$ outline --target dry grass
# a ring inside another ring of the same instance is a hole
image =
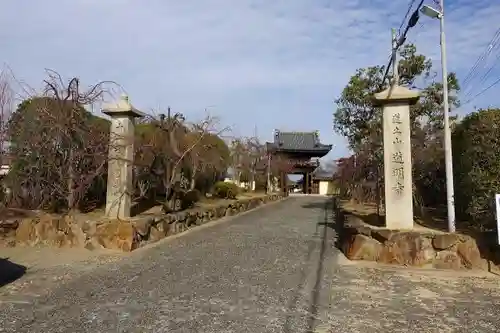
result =
[[[228,205],[235,202],[235,200],[228,199],[224,199],[213,197],[202,197],[194,206],[192,209],[206,208],[210,208],[217,207],[223,205]],[[248,192],[242,193],[237,196],[237,200],[240,199],[246,199],[266,196],[266,193],[262,191],[255,192]],[[157,215],[162,213],[162,209],[161,205],[157,205],[140,214],[141,215]]]
[[[222,205],[228,205],[234,202],[235,200],[227,199],[222,199],[214,197],[203,197],[200,201],[196,203],[195,207],[206,208],[210,208]],[[266,192],[257,191],[255,192],[245,192],[238,195],[236,200],[253,198],[266,196]]]
[[[261,197],[266,196],[266,192],[264,191],[257,191],[253,192],[245,192],[238,195],[238,199],[253,198],[257,197]]]
[[[222,199],[214,197],[205,197],[198,201],[195,205],[195,207],[204,208],[210,208],[226,204],[230,204],[230,203],[234,202],[234,200],[226,199]]]
[[[376,204],[372,203],[358,203],[351,201],[345,200],[341,200],[341,208],[345,211],[354,214],[368,215],[369,214],[376,213],[377,209],[376,208]],[[383,217],[383,212],[381,208],[381,213]]]
[[[376,227],[383,228],[385,225],[385,213],[382,206],[380,209],[378,214],[377,211],[377,205],[374,203],[360,203],[344,200],[340,202],[342,209],[353,217],[358,219],[362,222],[372,227]],[[447,228],[446,219],[436,210],[426,209],[422,212],[422,216],[414,218],[414,230],[436,233],[446,232],[446,226]]]

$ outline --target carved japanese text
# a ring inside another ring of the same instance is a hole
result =
[[[392,155],[392,176],[394,177],[394,181],[395,185],[393,187],[394,192],[399,195],[403,193],[404,189],[404,156],[402,151],[401,146],[403,142],[401,136],[402,136],[402,132],[400,128],[402,123],[400,113],[395,113],[392,117],[392,122],[395,126],[392,132],[393,136],[394,153]]]

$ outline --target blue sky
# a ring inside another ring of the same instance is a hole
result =
[[[355,0],[123,0],[48,0],[40,1],[2,1],[0,16],[1,61],[9,66],[17,78],[39,89],[46,68],[55,69],[65,77],[78,76],[88,85],[103,80],[113,80],[122,85],[135,106],[144,111],[165,109],[168,105],[192,119],[201,118],[205,108],[221,118],[224,124],[231,126],[235,135],[253,135],[255,127],[262,140],[272,140],[272,130],[319,130],[322,141],[336,145],[327,158],[338,158],[348,153],[344,140],[332,132],[332,113],[335,108],[333,101],[339,94],[356,68],[385,63],[389,52],[391,27],[399,27],[409,1]],[[463,78],[498,27],[500,20],[500,1],[484,0],[456,0],[446,2],[446,27],[450,71],[456,71]],[[433,59],[439,71],[439,23],[423,16],[418,26],[409,33],[409,41],[416,42],[419,50]],[[472,106],[500,105],[500,84],[459,112],[468,112]],[[492,80],[500,76],[498,71],[492,73]],[[492,55],[493,60],[500,53],[497,49]],[[475,85],[477,91],[487,84]]]

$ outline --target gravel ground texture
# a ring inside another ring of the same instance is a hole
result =
[[[330,198],[300,196],[287,199],[166,240],[128,255],[97,263],[81,265],[79,270],[69,267],[40,270],[37,274],[51,276],[57,281],[38,294],[29,288],[15,288],[23,283],[23,278],[0,290],[0,332],[28,332],[32,333],[81,332],[238,332],[283,332],[287,333],[318,332],[500,332],[500,280],[490,274],[465,276],[456,272],[409,270],[349,263],[335,247],[335,225]],[[62,274],[69,278],[56,280]]]

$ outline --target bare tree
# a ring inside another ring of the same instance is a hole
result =
[[[207,126],[207,121],[210,122],[216,120],[208,118],[201,122],[193,124],[191,129],[187,136],[187,141],[193,143],[200,142],[189,152],[187,159],[189,160],[190,168],[190,190],[194,189],[199,175],[205,174],[208,172],[215,172],[221,168],[225,168],[228,157],[222,146],[225,144],[219,136],[230,129],[226,127],[220,130],[216,129],[216,126]]]
[[[231,166],[233,173],[233,179],[238,186],[240,185],[242,175],[246,169],[246,165],[248,161],[248,153],[247,148],[245,144],[244,139],[238,138],[233,138],[230,145],[231,157]]]
[[[60,131],[64,145],[67,149],[66,160],[62,163],[67,166],[67,204],[69,209],[74,209],[86,188],[96,176],[102,175],[105,170],[107,160],[107,156],[101,154],[108,150],[104,147],[108,142],[104,141],[103,143],[88,150],[89,139],[88,135],[91,130],[84,118],[85,114],[81,107],[91,105],[102,98],[105,92],[103,88],[103,83],[99,83],[84,91],[80,90],[80,82],[78,78],[73,78],[66,84],[58,73],[53,71],[48,71],[48,79],[44,80],[46,86],[44,95],[55,100],[58,110],[57,114],[64,117],[55,121],[56,128]],[[92,170],[86,170],[82,176],[82,168],[78,168],[78,165],[82,166],[88,156],[95,161]],[[106,136],[106,133],[99,133],[100,134]]]
[[[33,203],[56,210],[65,205],[70,211],[78,209],[82,200],[88,195],[88,191],[97,178],[105,179],[109,142],[109,122],[90,113],[85,108],[103,100],[108,93],[106,85],[117,85],[111,81],[100,82],[86,89],[82,88],[78,77],[66,81],[55,71],[47,70],[48,77],[44,81],[45,87],[42,95],[29,98],[16,113],[10,131],[11,137],[17,137],[15,151],[18,164],[24,168],[16,168],[16,176],[23,188],[28,191]]]
[[[9,76],[3,69],[0,72],[0,138],[2,157],[5,150],[4,144],[6,141],[6,127],[12,111],[13,105],[13,99],[14,95]]]
[[[164,206],[167,211],[180,209],[180,194],[183,187],[192,187],[189,185],[185,186],[181,185],[183,178],[182,167],[191,167],[191,172],[195,174],[214,161],[208,160],[203,153],[207,149],[206,140],[208,136],[215,136],[228,130],[228,128],[218,129],[219,122],[217,118],[207,114],[205,118],[198,122],[189,123],[181,113],[172,114],[169,107],[167,115],[161,114],[157,118],[153,117],[145,121],[148,127],[149,135],[143,137],[143,144],[139,156],[149,155],[148,161],[142,163],[143,168],[149,163],[148,171],[162,186],[166,196]],[[155,192],[154,180],[147,184],[143,181],[141,185],[141,193],[151,190]]]
[[[252,187],[255,182],[259,171],[264,171],[267,163],[267,155],[265,145],[261,143],[259,139],[255,136],[247,139],[246,141],[248,160],[249,182]]]
[[[1,169],[0,172],[2,172],[1,176],[3,179],[4,173],[8,170],[3,169],[4,165],[9,165],[8,160],[7,151],[8,147],[7,132],[7,126],[12,112],[14,99],[14,92],[11,83],[11,77],[3,68],[0,72],[0,165]],[[0,199],[3,204],[5,200],[5,189],[2,181],[2,188],[0,192]]]

